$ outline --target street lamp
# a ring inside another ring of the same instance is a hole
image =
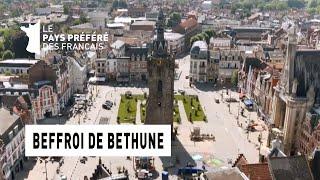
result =
[[[261,150],[262,138],[262,134],[261,131],[258,137],[259,147],[259,157],[261,154],[260,155]]]
[[[250,125],[250,117],[251,113],[249,112],[248,118],[248,122],[247,131],[248,132],[247,135],[247,139],[249,140],[250,127],[249,129]]]
[[[46,180],[48,180],[47,167],[47,162],[49,161],[46,160],[44,161],[45,165],[45,170],[46,176]]]
[[[239,124],[239,118],[240,104],[240,100],[239,102],[238,107],[237,118],[236,116],[237,122],[238,126]]]

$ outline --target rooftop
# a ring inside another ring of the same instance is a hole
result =
[[[4,63],[13,64],[27,64],[32,65],[36,64],[39,60],[23,59],[8,59],[6,60],[0,61],[0,64],[6,64]]]
[[[177,40],[183,37],[184,37],[184,35],[179,33],[169,32],[164,32],[164,36],[166,40],[170,41],[173,40]],[[156,35],[154,37],[156,40]]]
[[[15,114],[10,114],[10,111],[6,109],[2,108],[0,108],[0,125],[1,123],[0,130],[0,134],[3,135],[15,122],[15,121],[20,117]]]
[[[125,43],[124,42],[120,40],[117,40],[110,46],[115,49],[119,49],[121,47],[125,45]]]
[[[181,26],[183,28],[188,29],[197,25],[197,20],[193,19],[194,18],[190,18],[188,19],[187,19],[179,24],[179,26]]]
[[[302,155],[302,156],[281,157],[271,158],[269,160],[269,166],[270,172],[274,180],[275,179],[286,179],[305,180],[311,180],[313,179],[310,168],[308,164],[308,160],[307,160],[306,156]]]
[[[261,163],[259,164],[249,164],[241,165],[239,169],[244,173],[245,173],[248,178],[255,180],[270,180],[272,179],[270,174],[268,164],[266,163]]]
[[[182,38],[184,35],[179,33],[168,32],[164,32],[164,36],[166,40],[174,40]]]
[[[122,23],[111,23],[106,25],[108,26],[106,27],[111,28],[122,27],[126,26]]]
[[[28,85],[27,84],[17,83],[3,82],[4,88],[9,89],[28,89]]]
[[[248,178],[241,172],[240,172],[238,168],[234,167],[235,168],[220,169],[216,171],[212,172],[205,173],[208,179],[223,180],[248,180]]]
[[[205,41],[197,41],[195,42],[194,42],[191,49],[195,47],[198,47],[202,50],[207,50],[208,47]]]
[[[155,26],[156,24],[156,22],[154,21],[136,21],[131,24],[133,26]]]
[[[93,25],[90,23],[83,23],[85,24],[81,24],[69,27],[72,29],[93,29]]]

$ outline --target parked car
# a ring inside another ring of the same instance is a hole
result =
[[[215,98],[215,102],[218,103],[220,103],[219,99]]]
[[[238,101],[234,98],[226,98],[225,101],[228,102],[236,102]]]
[[[80,160],[81,163],[86,163],[84,162],[88,160],[88,158],[84,156],[83,156]]]
[[[105,104],[107,104],[111,106],[112,107],[113,106],[113,102],[109,100],[106,100]]]
[[[178,92],[181,94],[185,94],[185,90],[179,89],[178,88]]]
[[[112,105],[105,103],[103,105],[102,103],[102,108],[109,110],[112,108]]]

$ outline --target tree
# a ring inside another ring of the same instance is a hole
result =
[[[191,45],[195,42],[200,40],[199,37],[200,36],[194,36],[190,38],[190,43]]]
[[[11,29],[5,29],[0,31],[0,37],[2,34],[3,39],[3,43],[4,49],[12,49],[12,38],[16,32],[16,31],[17,30],[13,29],[9,28]]]
[[[10,71],[6,71],[5,74],[5,76],[11,76],[11,72]]]
[[[83,14],[81,14],[79,20],[80,20],[80,24],[87,23],[88,21],[87,17]]]
[[[238,84],[238,70],[234,70],[236,71],[233,71],[232,75],[231,80],[232,85],[237,86]]]
[[[210,40],[211,37],[215,37],[216,35],[216,33],[212,30],[207,30],[194,36],[190,38],[190,44],[192,44],[197,41],[206,41],[207,44],[209,44]]]
[[[277,3],[276,4],[276,9],[279,10],[283,10],[288,9],[288,7],[287,3],[283,2],[279,2]]]
[[[293,8],[304,8],[305,6],[305,2],[302,0],[288,0],[287,5],[288,3],[288,7]]]
[[[317,0],[309,0],[308,4],[307,2],[307,7],[310,8],[315,8],[318,4]]]
[[[14,55],[10,50],[6,50],[3,54],[2,56],[2,60],[11,59],[15,58],[14,57]]]
[[[71,7],[64,5],[63,8],[64,14],[69,14],[70,12],[69,8]]]
[[[210,38],[216,36],[216,35],[215,31],[211,30],[207,30],[203,32],[208,35]]]
[[[181,17],[180,13],[174,12],[170,14],[168,22],[167,21],[167,26],[170,27],[174,27],[180,23],[181,21]]]
[[[11,16],[13,17],[17,17],[21,16],[23,12],[21,8],[17,8],[11,11]]]

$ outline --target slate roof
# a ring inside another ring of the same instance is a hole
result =
[[[245,59],[243,69],[244,67],[243,72],[244,70],[247,74],[249,70],[250,65],[252,69],[256,69],[254,68],[261,69],[265,69],[267,66],[268,65],[259,59],[254,57],[246,57]]]
[[[269,169],[273,180],[313,180],[313,178],[308,163],[306,156],[301,155],[303,156],[280,157],[270,158],[268,159]]]
[[[20,96],[14,95],[3,95],[1,96],[0,97],[0,106],[3,105],[3,107],[10,108],[12,108],[17,100],[17,98]]]
[[[221,169],[220,169],[216,171],[210,172],[206,172],[205,175],[206,175],[208,179],[213,180],[244,180],[248,178],[244,177],[243,173],[240,172],[238,168],[234,167],[233,168]]]
[[[127,47],[126,50],[125,55],[129,57],[133,56],[131,55],[137,56],[138,54],[141,58],[143,54],[144,55],[146,56],[144,57],[147,57],[149,50],[150,49],[146,46],[147,47]]]
[[[297,78],[298,81],[297,94],[298,97],[305,97],[308,90],[311,85],[315,86],[316,98],[316,102],[319,103],[320,101],[320,80],[319,82],[320,76],[320,50],[297,50],[296,55],[294,61],[294,78]]]

